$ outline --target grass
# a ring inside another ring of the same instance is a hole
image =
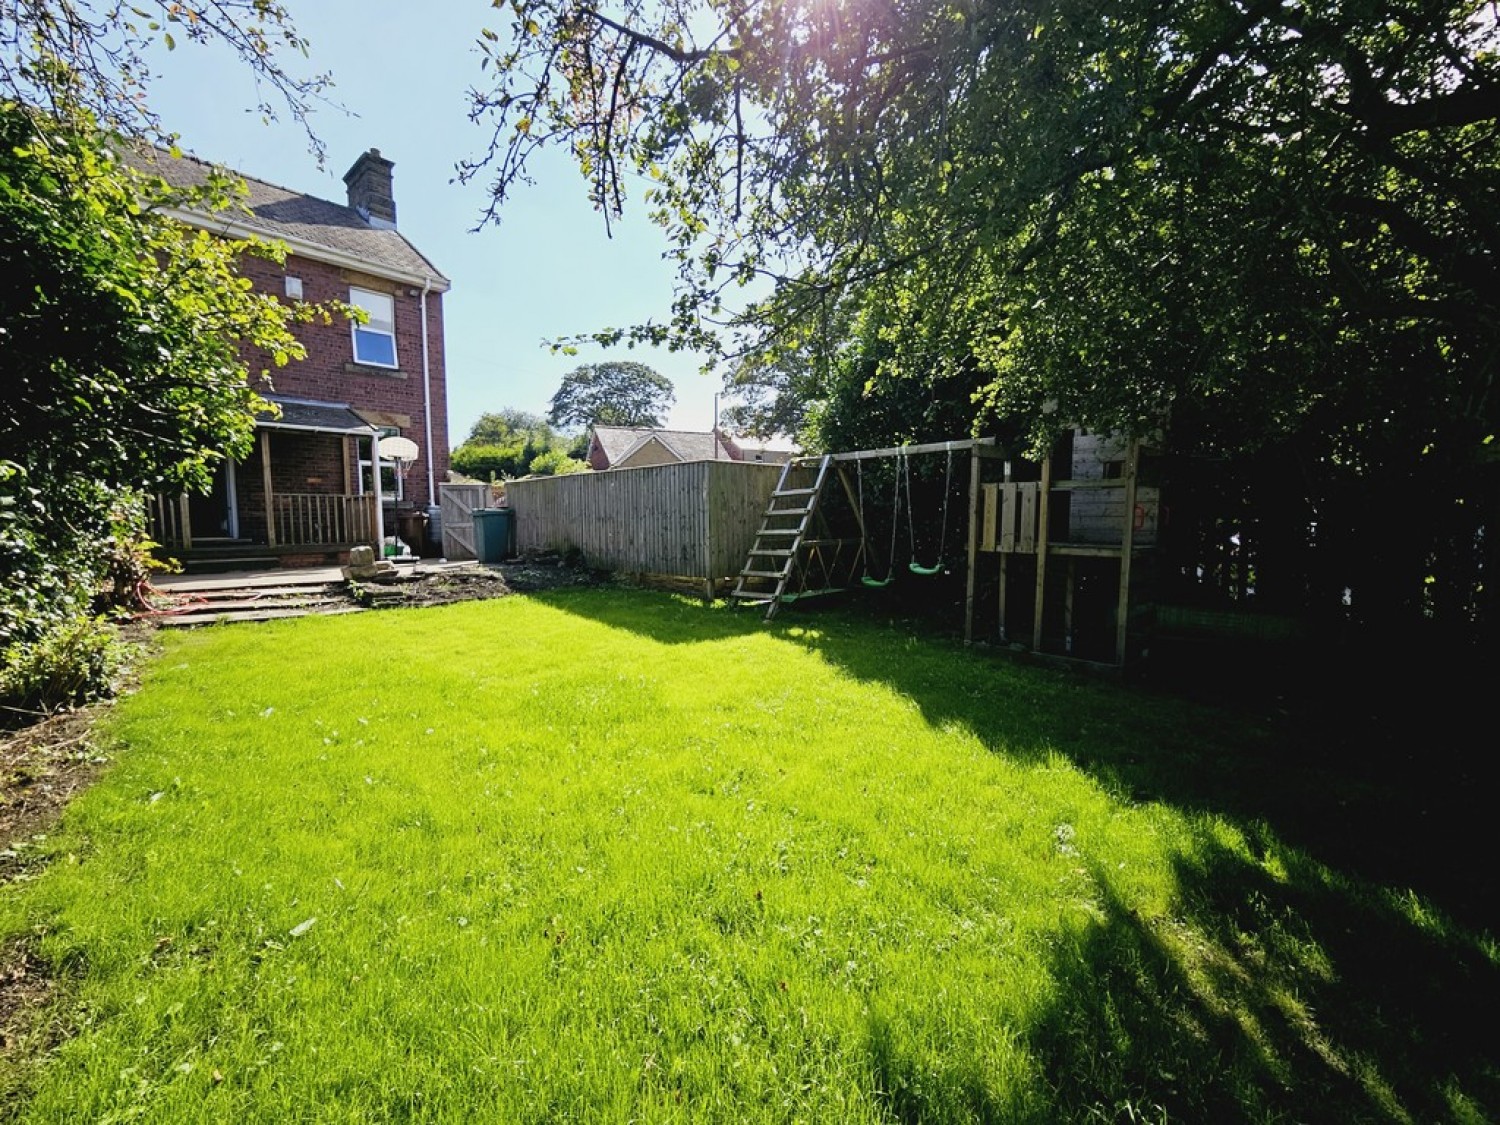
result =
[[[1497,947],[1456,891],[1479,857],[1456,857],[1430,886],[1396,878],[1408,854],[1324,822],[1332,798],[1387,809],[1261,721],[965,652],[880,622],[816,613],[761,626],[751,616],[658,595],[604,588],[423,610],[213,629],[166,637],[140,691],[120,704],[109,729],[118,761],[47,842],[51,866],[0,898],[0,934],[28,942],[63,981],[53,1019],[0,1070],[11,1111],[33,1121],[1307,1121],[1485,1121],[1500,1114]]]

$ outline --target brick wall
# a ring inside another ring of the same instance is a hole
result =
[[[351,285],[393,295],[398,370],[354,364],[351,322],[337,317],[329,324],[315,323],[296,326],[296,334],[308,351],[307,359],[276,369],[263,354],[247,356],[253,377],[269,367],[270,385],[263,390],[285,396],[348,404],[376,425],[392,425],[422,449],[406,480],[406,498],[425,506],[428,496],[426,418],[424,404],[420,289],[293,255],[288,257],[284,268],[260,259],[246,259],[241,270],[258,288],[284,298],[286,276],[301,278],[304,299],[311,302],[348,301]],[[429,292],[427,299],[428,350],[432,409],[432,456],[436,482],[447,480],[449,450],[441,293]],[[273,437],[273,487],[296,491],[316,491],[296,482],[297,467],[287,467],[292,477],[286,487],[280,482],[282,448]],[[342,491],[342,472],[328,473],[330,491]],[[255,468],[241,477],[253,475],[259,490],[258,452]],[[313,467],[304,466],[303,477],[318,474]],[[324,440],[336,452],[335,438]]]

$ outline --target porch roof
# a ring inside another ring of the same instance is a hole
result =
[[[268,395],[266,399],[278,405],[281,411],[280,419],[267,414],[257,414],[257,426],[264,429],[346,435],[355,434],[366,436],[379,431],[355,413],[347,404],[330,403]]]

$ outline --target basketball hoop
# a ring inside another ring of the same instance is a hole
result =
[[[413,440],[397,435],[382,438],[378,444],[378,455],[380,460],[389,460],[395,463],[398,479],[404,482],[405,477],[410,465],[415,461],[419,453],[419,447]]]

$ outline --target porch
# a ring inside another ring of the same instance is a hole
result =
[[[342,562],[353,545],[378,545],[384,537],[385,501],[394,499],[395,487],[387,492],[371,466],[379,463],[378,444],[383,434],[344,405],[277,399],[280,416],[259,418],[255,449],[243,462],[223,462],[208,494],[157,495],[148,503],[150,536],[169,554],[196,570],[305,565]]]

